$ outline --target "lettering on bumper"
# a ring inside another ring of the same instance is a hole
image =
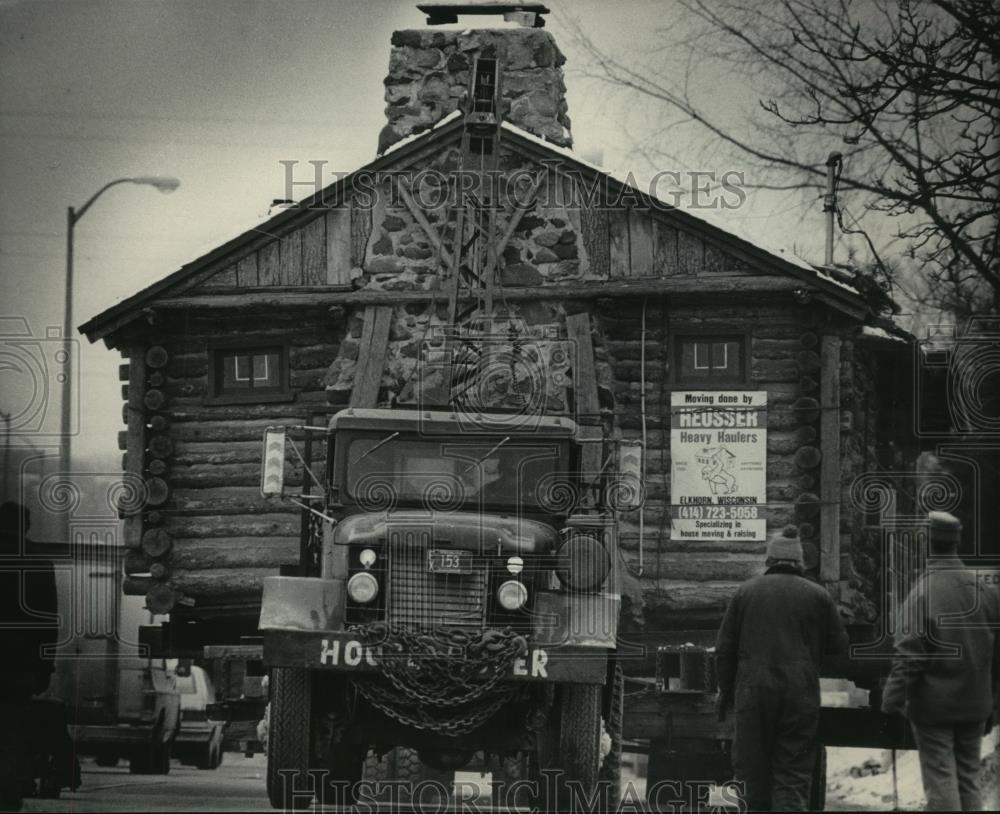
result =
[[[351,668],[372,668],[378,666],[378,648],[365,645],[356,640],[322,639],[320,649],[319,664],[323,666]],[[526,656],[517,657],[512,663],[511,676],[539,678],[548,678],[547,666],[550,659],[547,651],[541,648],[531,648]]]

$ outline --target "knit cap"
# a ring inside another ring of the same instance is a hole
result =
[[[804,557],[802,546],[799,539],[797,526],[787,525],[780,532],[773,535],[767,544],[766,555],[768,559],[803,562]]]
[[[950,513],[939,511],[930,511],[928,517],[930,538],[932,542],[943,543],[947,545],[957,545],[961,540],[962,525],[959,519]]]

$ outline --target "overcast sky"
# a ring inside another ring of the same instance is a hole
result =
[[[352,170],[372,159],[383,120],[383,84],[393,29],[424,27],[424,15],[403,0],[314,0],[307,2],[204,0],[24,0],[0,0],[0,169],[4,189],[0,206],[0,317],[24,317],[37,337],[61,323],[65,265],[66,206],[79,206],[105,182],[122,176],[164,174],[179,177],[182,187],[168,196],[147,187],[125,185],[111,189],[77,225],[74,321],[77,325],[211,248],[266,212],[270,199],[283,196],[283,160],[327,160],[330,172]],[[667,24],[664,2],[553,2],[548,26],[567,55],[568,102],[578,151],[602,150],[607,167],[629,170],[631,135],[649,126],[648,114],[620,94],[581,76],[582,60],[565,29],[566,14],[575,16],[598,43],[614,53],[645,53],[658,45],[655,27]],[[116,454],[115,435],[121,427],[117,353],[81,342],[82,424],[74,455]],[[807,257],[822,244],[820,202],[806,210],[797,234],[788,235],[788,209],[755,199],[735,216],[743,230],[792,240]],[[746,104],[757,104],[751,78],[720,74],[710,91],[715,104],[735,118]],[[1,369],[0,409],[15,410],[24,379]]]

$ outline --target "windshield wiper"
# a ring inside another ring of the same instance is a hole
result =
[[[353,466],[401,434],[398,430],[397,432],[392,433],[367,450],[349,464]]]
[[[481,464],[495,452],[510,440],[510,436],[504,438],[480,458],[466,468],[462,473],[463,475]]]

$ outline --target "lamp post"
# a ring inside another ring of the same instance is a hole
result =
[[[167,176],[137,176],[117,179],[106,184],[98,190],[78,209],[70,206],[67,211],[67,255],[63,331],[63,341],[69,344],[73,328],[73,312],[72,303],[74,264],[74,229],[76,224],[103,193],[113,186],[128,183],[151,186],[164,193],[174,192],[180,185],[180,180]],[[72,377],[75,373],[70,366],[72,354],[67,353],[62,383],[61,420],[60,471],[64,475],[69,474],[71,442],[71,423]],[[68,544],[68,526],[65,537]]]

